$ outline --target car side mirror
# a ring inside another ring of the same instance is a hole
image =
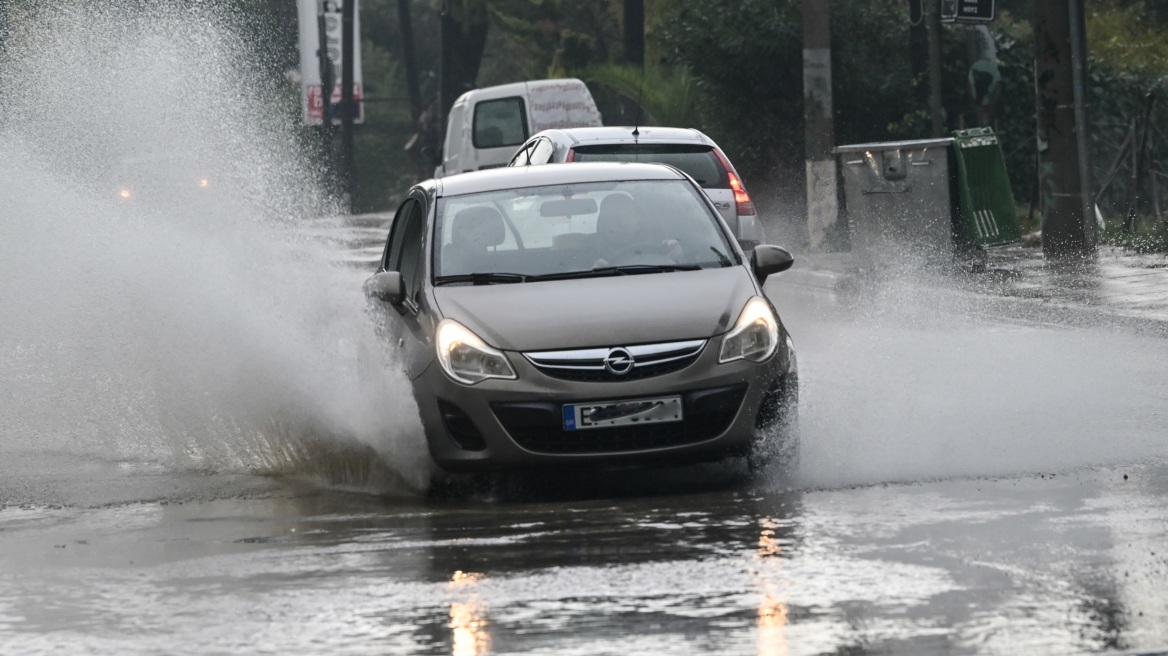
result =
[[[787,270],[793,265],[794,259],[790,252],[781,247],[773,245],[759,245],[754,248],[751,254],[751,262],[752,268],[760,284],[764,282],[769,275]]]
[[[392,271],[378,273],[366,280],[362,287],[366,297],[394,305],[402,304],[404,297],[404,287],[400,272]]]

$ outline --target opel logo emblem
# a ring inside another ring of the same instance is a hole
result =
[[[604,360],[604,367],[611,373],[615,375],[623,375],[628,373],[633,367],[635,362],[633,357],[625,348],[613,348],[608,353]]]

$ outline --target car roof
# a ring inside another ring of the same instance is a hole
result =
[[[713,141],[699,130],[688,128],[645,126],[605,126],[601,127],[569,128],[545,130],[532,136],[549,136],[559,141],[568,141],[573,144],[587,145],[611,143],[667,143],[715,145]]]
[[[684,179],[684,175],[675,168],[661,164],[622,162],[591,162],[589,163],[551,164],[537,166],[503,167],[457,174],[435,180],[438,196],[450,196],[499,190],[561,184],[632,180],[659,180]]]

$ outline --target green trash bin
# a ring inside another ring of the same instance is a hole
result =
[[[1021,235],[1002,150],[997,137],[991,128],[974,128],[953,132],[953,153],[955,161],[958,217],[955,234],[959,246],[982,248],[1007,244],[1019,241]]]

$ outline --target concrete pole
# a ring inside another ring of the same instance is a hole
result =
[[[831,151],[835,144],[832,98],[830,17],[831,13],[831,0],[803,0],[803,67],[804,89],[805,153],[808,228],[809,244],[812,251],[826,251],[840,244],[833,243],[838,217],[837,175],[836,162]]]
[[[1072,21],[1082,21],[1082,6],[1075,2],[1072,8],[1070,0],[1034,0],[1035,68],[1038,159],[1042,214],[1041,225],[1044,254],[1051,257],[1088,255],[1094,251],[1096,239],[1095,220],[1088,216],[1085,183],[1082,166],[1086,166],[1083,149],[1086,145],[1086,124],[1076,125],[1076,96],[1075,83],[1077,71],[1073,61],[1072,42]],[[1076,9],[1079,15],[1072,17],[1071,10]],[[1079,114],[1085,118],[1084,110],[1079,110]]]

